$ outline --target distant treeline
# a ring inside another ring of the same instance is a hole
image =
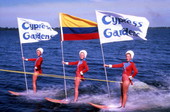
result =
[[[18,28],[12,28],[4,27],[0,27],[1,32],[3,30],[18,30]]]
[[[4,27],[0,27],[0,31],[7,30],[18,30],[18,28],[12,28]],[[149,27],[149,29],[155,29],[166,28],[170,28],[170,27]],[[54,31],[57,31],[61,28],[57,27],[52,29],[56,30]]]
[[[12,28],[4,27],[0,27],[0,31],[7,30],[18,30],[18,28]],[[58,27],[56,28],[52,28],[57,31],[57,30],[61,29]]]

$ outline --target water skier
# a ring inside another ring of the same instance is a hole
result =
[[[23,57],[22,59],[26,61],[35,61],[34,69],[34,73],[32,77],[33,90],[35,94],[37,91],[37,78],[39,74],[42,74],[42,70],[41,67],[43,60],[42,56],[43,52],[43,49],[42,48],[38,48],[36,51],[36,53],[38,57],[39,58],[35,58],[27,59]]]
[[[136,68],[135,64],[132,59],[133,59],[134,55],[134,52],[132,50],[128,50],[125,54],[126,54],[126,58],[127,62],[119,63],[121,64],[109,65],[105,64],[104,67],[116,68],[123,67],[122,79],[121,88],[121,104],[120,108],[125,108],[126,103],[127,99],[128,88],[130,84],[133,84],[132,80],[136,75],[138,72],[137,68]]]
[[[74,89],[75,93],[74,98],[74,102],[76,102],[78,98],[79,92],[79,86],[81,81],[84,81],[84,75],[83,74],[87,72],[89,69],[87,63],[85,59],[87,56],[87,52],[85,50],[81,50],[79,53],[80,58],[81,59],[75,62],[62,62],[63,64],[70,65],[77,65],[76,73],[75,80],[75,88]]]

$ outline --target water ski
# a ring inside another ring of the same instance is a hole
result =
[[[89,102],[88,104],[92,105],[94,107],[101,109],[111,109],[113,107],[102,105],[100,105]]]
[[[48,101],[55,103],[66,104],[70,103],[69,102],[65,100],[59,100],[46,97],[45,99]]]
[[[7,91],[13,95],[18,96],[22,95],[22,93],[11,91]]]

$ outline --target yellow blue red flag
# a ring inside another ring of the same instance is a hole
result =
[[[61,41],[65,41],[78,40],[86,40],[95,39],[99,39],[97,24],[98,23],[89,20],[80,18],[66,14],[62,13],[60,13],[60,20],[61,34],[62,36]]]

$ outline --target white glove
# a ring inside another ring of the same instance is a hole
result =
[[[69,63],[70,62],[66,62],[62,61],[62,64],[64,64],[68,65]]]
[[[112,66],[113,65],[109,64],[109,68],[112,68]]]
[[[132,80],[134,78],[131,76],[129,76],[129,79]]]
[[[65,62],[66,65],[70,64],[68,63],[70,62]]]
[[[83,72],[81,70],[80,74],[83,75]]]

